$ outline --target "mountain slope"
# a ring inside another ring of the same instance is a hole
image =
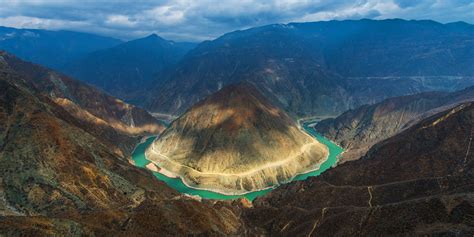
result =
[[[293,23],[285,25],[272,25],[229,33],[215,40],[201,43],[185,57],[168,76],[166,84],[150,92],[148,106],[151,111],[178,114],[182,113],[193,104],[226,85],[245,80],[252,81],[266,97],[270,98],[273,103],[300,116],[315,115],[337,115],[344,111],[364,104],[378,102],[386,98],[434,90],[454,90],[463,88],[474,84],[474,72],[471,66],[474,62],[473,52],[474,48],[474,27],[468,24],[464,27],[459,27],[455,24],[442,24],[430,21],[407,21],[394,19],[377,21],[371,20],[318,22],[312,23]]]
[[[11,77],[19,78],[23,81],[31,88],[48,97],[69,112],[83,123],[87,124],[87,128],[92,131],[103,139],[107,139],[111,149],[124,154],[129,154],[132,150],[138,139],[134,136],[148,134],[156,134],[164,130],[165,127],[144,110],[134,106],[127,104],[92,87],[63,75],[37,65],[32,64],[21,60],[10,54],[4,52],[0,52],[0,68]]]
[[[225,193],[242,193],[265,188],[288,181],[299,173],[307,172],[316,168],[326,159],[328,152],[326,147],[299,129],[295,123],[290,117],[267,101],[251,84],[244,83],[227,87],[197,104],[176,120],[171,125],[148,149],[146,153],[147,157],[165,171],[180,176],[184,182],[191,186],[213,190]]]
[[[194,45],[190,43],[180,43],[166,40],[154,34],[147,37],[123,43],[112,48],[97,51],[89,54],[85,57],[70,63],[64,69],[65,72],[81,80],[97,86],[101,88],[115,96],[129,100],[138,96],[138,91],[145,90],[150,84],[151,78],[156,78],[155,84],[160,80],[160,73],[176,64]]]
[[[463,102],[470,101],[474,101],[474,87],[470,87],[463,90],[451,93],[441,92],[430,92],[412,95],[410,96],[394,97],[372,105],[366,105],[354,110],[349,110],[336,118],[324,120],[315,125],[315,129],[324,136],[340,144],[346,151],[343,156],[344,160],[356,159],[363,155],[373,144],[390,137],[416,123],[425,117]]]
[[[83,56],[94,51],[111,47],[118,45],[121,41],[113,38],[84,33],[65,31],[56,31],[29,29],[20,29],[5,27],[0,27],[0,49],[14,54],[29,61],[57,69],[61,68],[65,63]]]
[[[472,218],[474,211],[473,154],[471,144],[474,119],[474,104],[468,103],[432,116],[399,134],[374,146],[363,159],[342,164],[316,177],[290,185],[281,186],[268,195],[254,201],[254,208],[245,210],[245,219],[254,231],[262,234],[288,236],[304,233],[311,236],[339,235],[344,236],[399,235],[452,235],[469,236],[474,233]]]
[[[241,225],[238,219],[238,212],[227,203],[200,202],[184,197],[155,178],[150,172],[135,167],[115,151],[110,139],[101,133],[102,127],[97,128],[66,110],[49,96],[31,84],[30,78],[26,78],[4,64],[10,59],[3,53],[0,63],[0,130],[0,198],[0,235],[13,236],[23,236],[28,235],[41,236],[58,235],[76,236],[133,235],[184,235],[189,234],[200,235],[222,235],[237,234]],[[112,136],[123,136],[119,133]],[[38,70],[31,65],[33,71]]]

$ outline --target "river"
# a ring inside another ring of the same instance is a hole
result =
[[[203,190],[194,189],[185,185],[180,178],[170,178],[157,172],[153,172],[154,176],[179,192],[191,195],[197,195],[204,199],[208,199],[229,200],[244,197],[251,201],[257,197],[266,194],[276,187],[274,187],[241,195],[229,195]],[[334,143],[320,135],[311,127],[308,126],[313,122],[307,122],[303,124],[304,130],[309,134],[314,137],[320,142],[328,147],[329,152],[329,156],[327,160],[321,164],[319,169],[317,170],[295,176],[291,181],[304,180],[308,178],[308,177],[317,176],[328,169],[336,163],[338,157],[343,151],[343,149]],[[151,162],[145,158],[145,151],[147,148],[153,141],[157,137],[149,137],[142,143],[137,146],[132,155],[133,160],[135,165],[143,168]]]

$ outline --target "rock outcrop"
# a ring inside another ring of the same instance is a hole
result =
[[[193,187],[207,189],[225,193],[242,193],[271,187],[291,180],[295,175],[317,169],[320,163],[324,161],[328,154],[327,148],[309,135],[300,130],[294,121],[285,113],[271,104],[248,82],[227,87],[197,104],[176,120],[170,126],[150,147],[146,153],[147,157],[161,168],[180,176],[186,184]]]

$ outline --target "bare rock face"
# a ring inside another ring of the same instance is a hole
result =
[[[325,160],[328,154],[327,148],[299,129],[293,120],[285,113],[269,103],[253,86],[247,83],[243,83],[227,87],[195,105],[171,125],[153,144],[146,152],[147,157],[163,169],[181,177],[186,184],[193,187],[202,188],[225,193],[242,193],[265,188],[289,181],[293,176],[318,168],[319,164]]]

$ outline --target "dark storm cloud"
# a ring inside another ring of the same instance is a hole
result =
[[[65,29],[102,34],[124,39],[130,39],[143,36],[152,33],[157,33],[166,38],[177,40],[191,40],[196,41],[213,38],[230,31],[273,23],[285,23],[289,22],[370,18],[375,19],[395,18],[416,19],[431,19],[443,22],[458,21],[466,21],[474,24],[474,4],[472,0],[354,0],[349,1],[337,0],[269,0],[265,1],[247,0],[202,0],[198,1],[192,0],[161,1],[141,0],[128,1],[120,0],[94,0],[4,0],[0,7],[0,25],[22,28]]]

